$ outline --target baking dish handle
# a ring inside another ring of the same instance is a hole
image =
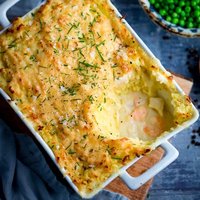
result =
[[[165,154],[163,158],[152,167],[139,176],[137,177],[133,177],[130,175],[129,175],[127,171],[123,172],[124,173],[120,175],[120,177],[126,184],[129,188],[135,190],[137,189],[145,183],[152,178],[162,170],[168,166],[170,164],[178,157],[179,153],[175,147],[171,144],[168,142],[166,142],[160,145],[165,151]]]
[[[4,28],[5,28],[10,25],[10,22],[7,17],[7,12],[9,8],[10,8],[18,2],[21,0],[6,0],[5,2],[0,5],[0,25]]]

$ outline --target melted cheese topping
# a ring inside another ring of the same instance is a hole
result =
[[[193,114],[192,109],[187,97],[180,95],[174,86],[170,77],[156,67],[157,63],[149,58],[110,8],[107,1],[81,0],[51,0],[30,16],[18,19],[14,22],[13,26],[0,36],[0,87],[4,89],[18,106],[21,111],[42,137],[52,150],[59,165],[71,179],[78,188],[82,197],[100,187],[103,182],[114,173],[137,156],[150,151],[151,144],[158,136],[190,118]],[[165,82],[159,82],[159,77],[165,77]]]

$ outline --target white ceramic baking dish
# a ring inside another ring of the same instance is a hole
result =
[[[162,170],[175,160],[178,156],[178,152],[173,145],[168,142],[168,139],[192,124],[197,120],[199,115],[197,109],[192,105],[195,114],[194,114],[193,118],[184,123],[163,137],[158,140],[153,144],[153,148],[160,146],[165,150],[165,154],[161,160],[141,175],[137,177],[130,176],[126,170],[137,161],[142,157],[133,160],[125,166],[121,168],[119,172],[114,174],[102,184],[101,188],[98,188],[89,194],[81,196],[85,198],[90,198],[96,194],[118,176],[125,182],[128,187],[134,190],[137,189]],[[33,127],[31,123],[24,116],[16,105],[6,93],[0,88],[0,94],[3,98],[12,108],[18,116],[24,123],[29,129],[34,136],[39,142],[43,147],[54,162],[62,173],[62,170],[57,163],[54,155],[52,151]],[[3,33],[6,29],[10,27],[11,25],[6,15],[8,9],[21,0],[7,0],[2,4],[0,6],[0,23],[4,29],[0,33]],[[153,54],[140,38],[125,20],[123,18],[123,22],[137,40],[141,46],[147,53],[151,57],[157,60],[160,68],[166,72],[165,68],[161,64],[159,61]],[[66,179],[75,191],[80,195],[78,189],[68,176],[65,176]],[[118,11],[113,4],[109,2],[111,7],[115,12],[118,17],[122,17]],[[176,86],[180,93],[184,93],[182,90],[174,80],[175,87]],[[28,15],[36,9],[46,2],[44,2],[36,8],[27,14]]]

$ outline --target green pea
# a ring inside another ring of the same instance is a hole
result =
[[[185,1],[185,6],[190,6],[190,1]]]
[[[174,3],[174,0],[167,0],[167,3],[172,4]]]
[[[181,7],[185,6],[185,2],[184,1],[180,1],[179,4],[180,8]]]
[[[198,3],[194,0],[192,2],[191,0],[191,4],[194,8],[197,4]]]
[[[172,18],[169,16],[167,16],[166,19],[166,21],[171,22]]]
[[[173,18],[177,18],[178,16],[178,14],[174,12],[172,15]]]
[[[172,21],[173,24],[178,24],[179,21],[178,18],[173,18]]]
[[[163,9],[161,9],[159,12],[161,16],[164,16],[168,13]]]
[[[155,3],[154,7],[157,9],[160,7],[159,3]]]
[[[187,24],[187,28],[193,28],[194,27],[192,22],[188,22]]]
[[[200,12],[197,10],[195,10],[193,14],[194,16],[198,18],[199,16],[200,18]]]
[[[176,13],[181,13],[182,9],[179,7],[176,8]]]
[[[200,23],[200,0],[154,0],[148,0],[165,20],[178,25],[182,27],[192,28],[194,27],[198,27]]]
[[[156,0],[150,0],[148,1],[152,4],[155,4]]]
[[[185,15],[186,15],[184,11],[181,11],[180,15],[183,17],[185,17]]]
[[[186,18],[189,18],[191,15],[191,13],[187,12],[186,13]]]
[[[175,6],[174,4],[170,4],[169,8],[170,6],[170,10],[171,8],[172,10],[176,7]]]
[[[186,5],[185,10],[186,13],[191,11],[191,9],[188,5],[187,7]]]
[[[167,5],[165,5],[164,8],[167,12],[169,8],[169,6]]]
[[[188,18],[188,22],[193,22],[193,18],[189,17],[191,18]]]
[[[179,22],[179,25],[182,27],[186,26],[185,25],[185,21],[181,19]]]
[[[186,22],[187,21],[187,17],[186,16],[184,17],[180,18]]]

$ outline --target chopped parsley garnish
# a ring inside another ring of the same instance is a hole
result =
[[[57,54],[59,54],[59,50],[55,48],[52,49],[54,49],[54,53]]]
[[[15,48],[17,46],[16,41],[17,39],[13,40],[8,46],[9,50],[11,48]]]
[[[111,66],[111,68],[115,68],[119,66],[117,64],[113,64],[115,65]]]
[[[107,137],[99,135],[98,134],[98,139],[103,140]]]
[[[118,157],[112,157],[112,159],[118,160],[122,160],[122,158]]]
[[[29,36],[28,31],[24,31],[25,34],[28,38]]]
[[[36,62],[37,62],[37,60],[35,56],[36,55],[31,55],[30,58],[31,61]]]
[[[84,65],[84,66],[90,68],[88,67],[92,68],[96,68],[94,69],[99,68],[97,65],[90,64],[84,61],[82,63],[80,60],[79,64]]]
[[[74,29],[77,29],[80,23],[79,21],[76,25],[76,23],[70,24],[72,23],[69,23],[71,27],[70,28],[67,33],[68,35],[74,27]]]
[[[63,31],[62,30],[60,27],[56,27],[56,25],[53,27],[59,32]]]
[[[27,65],[24,67],[24,71],[25,70],[31,65]]]
[[[86,78],[91,77],[92,79],[93,75],[89,72],[93,72],[95,71],[90,69],[98,69],[99,67],[95,64],[91,64],[85,61],[79,61],[78,67],[73,70],[75,70],[79,73],[77,74],[84,76],[85,78],[88,77]]]
[[[80,87],[80,84],[75,84],[71,87],[68,87],[60,86],[63,87],[63,94],[67,94],[71,96],[75,96],[77,93]]]
[[[68,154],[75,154],[76,152],[74,150],[70,149],[69,148]]]
[[[41,19],[39,19],[40,29],[42,29],[43,25]]]
[[[103,109],[102,104],[99,104],[97,108],[99,108],[100,111],[104,110]]]
[[[87,40],[84,34],[81,34],[83,35],[78,37],[79,41],[79,42],[84,43],[85,41],[85,44]]]
[[[91,94],[89,97],[88,95],[88,100],[89,100],[92,105],[94,101],[94,99],[92,95]]]
[[[51,130],[50,133],[51,135],[55,135],[57,132],[57,130],[55,129]]]
[[[71,146],[72,142],[64,149],[66,150]]]
[[[58,36],[60,37],[57,39],[58,43],[61,39],[61,36]]]
[[[79,54],[83,57],[85,58],[84,54],[83,54],[81,49],[79,49]]]
[[[110,156],[112,152],[112,149],[108,146],[107,145],[106,151],[107,151]]]
[[[105,62],[105,60],[102,55],[102,54],[99,49],[100,46],[105,44],[105,41],[104,41],[100,43],[95,46],[96,49],[98,54],[103,62]]]
[[[84,134],[86,135],[83,135],[83,137],[85,140],[88,136],[88,134]]]
[[[89,23],[89,24],[92,28],[93,26],[96,21],[96,17],[94,17],[92,22]]]

